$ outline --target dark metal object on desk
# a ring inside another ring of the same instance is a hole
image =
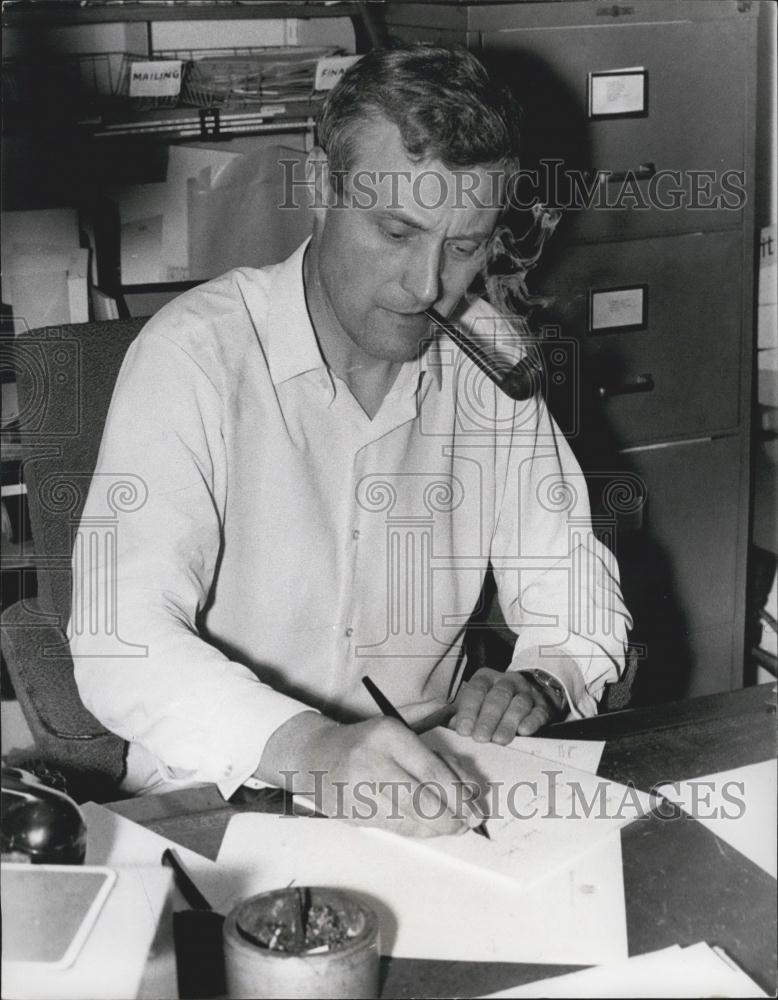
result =
[[[426,316],[455,342],[470,359],[509,397],[517,401],[526,401],[540,391],[542,376],[541,362],[527,354],[510,368],[494,359],[456,324],[445,319],[434,309],[430,308],[424,311]]]
[[[33,774],[22,769],[2,766],[2,814],[0,843],[2,854],[17,860],[19,855],[32,863],[77,865],[83,863],[87,844],[87,830],[81,811],[73,800],[63,792],[45,785]]]
[[[176,956],[178,995],[196,1000],[225,996],[224,953],[222,939],[224,917],[213,909],[195,883],[184,865],[173,850],[165,849],[160,862],[173,870],[176,887],[192,909],[173,913],[173,931]]]

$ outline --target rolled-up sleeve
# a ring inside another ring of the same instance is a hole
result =
[[[216,782],[226,798],[255,771],[267,740],[286,720],[309,707],[263,684],[250,669],[230,659],[198,635],[197,621],[208,601],[222,547],[227,478],[221,392],[191,356],[162,334],[146,330],[130,348],[117,382],[96,467],[75,542],[73,561],[73,607],[68,631],[77,685],[85,705],[108,729],[141,746],[156,759],[163,775],[181,780]]]
[[[514,442],[506,465],[504,489],[492,545],[492,556],[501,607],[507,623],[518,635],[510,669],[540,668],[557,678],[566,691],[572,717],[595,715],[605,684],[617,680],[623,669],[631,619],[622,599],[617,562],[612,552],[593,535],[586,481],[570,447],[548,413],[543,401],[533,403],[536,434],[530,444],[525,436]]]

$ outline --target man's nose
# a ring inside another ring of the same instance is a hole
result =
[[[440,274],[441,255],[439,249],[431,250],[427,248],[423,253],[415,254],[407,263],[401,283],[405,292],[415,300],[414,305],[421,310],[429,307],[439,299],[441,285]]]

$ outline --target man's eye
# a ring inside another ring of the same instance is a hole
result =
[[[384,237],[393,242],[400,242],[406,238],[408,233],[404,230],[391,229],[386,227],[380,227],[380,231]]]
[[[475,256],[479,248],[479,245],[454,243],[448,245],[448,252],[455,257],[462,259],[469,259]]]

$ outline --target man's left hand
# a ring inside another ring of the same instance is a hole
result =
[[[525,675],[512,671],[505,673],[489,668],[480,668],[462,688],[455,699],[456,711],[448,725],[460,735],[469,736],[479,742],[493,742],[506,746],[516,735],[528,736],[559,716],[559,712],[548,697]]]

